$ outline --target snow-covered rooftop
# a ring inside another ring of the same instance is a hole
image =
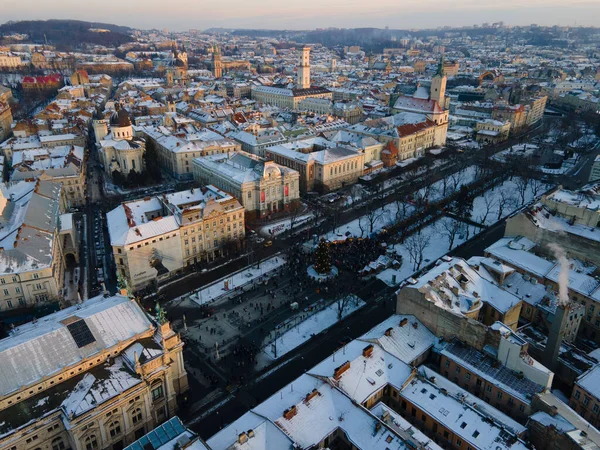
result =
[[[544,386],[538,384],[525,377],[519,377],[516,372],[508,368],[502,364],[498,364],[497,359],[487,355],[479,351],[474,348],[463,344],[459,340],[454,340],[441,350],[441,354],[463,367],[474,375],[486,380],[508,393],[526,403],[530,403],[533,395],[544,390]]]
[[[436,266],[419,278],[414,286],[426,295],[429,300],[434,302],[439,306],[457,313],[467,313],[481,307],[481,302],[485,302],[501,313],[505,313],[518,304],[520,299],[483,277],[464,260],[460,258],[453,258],[449,261],[445,261]]]
[[[65,368],[112,347],[150,329],[153,325],[137,304],[126,297],[118,295],[108,298],[100,296],[88,300],[79,305],[67,308],[16,328],[10,336],[0,341],[0,395],[6,395],[43,378],[59,372]],[[69,323],[83,321],[92,334],[94,341],[80,348],[68,327]]]
[[[410,364],[434,345],[437,341],[436,336],[418,321],[415,316],[409,315],[393,315],[373,328],[358,339],[371,342],[376,342],[385,350],[406,364]]]
[[[483,450],[524,450],[528,447],[521,441],[515,439],[513,434],[509,433],[467,404],[446,394],[434,384],[424,379],[414,378],[400,394],[401,398],[405,398],[420,409],[450,430],[464,442],[469,443],[471,447]]]

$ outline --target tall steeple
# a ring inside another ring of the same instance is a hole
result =
[[[301,49],[300,56],[299,64],[297,70],[297,87],[303,89],[310,88],[311,84],[310,77],[310,47],[305,46]]]
[[[444,59],[443,55],[442,55],[438,64],[437,70],[435,75],[441,76],[445,76],[444,63]]]
[[[222,74],[222,66],[220,50],[218,46],[214,44],[213,49],[213,53],[212,57],[213,61],[213,74],[216,79],[221,78]]]
[[[440,59],[436,73],[432,78],[431,82],[430,95],[430,99],[437,101],[439,105],[444,109],[446,105],[445,94],[446,84],[447,78],[444,71],[444,61],[443,56]]]

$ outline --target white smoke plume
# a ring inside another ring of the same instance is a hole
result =
[[[553,252],[557,260],[560,265],[559,280],[559,305],[565,306],[569,303],[568,290],[569,280],[570,264],[564,249],[555,243],[548,244],[548,246]]]

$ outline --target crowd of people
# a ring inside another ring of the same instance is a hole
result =
[[[385,254],[386,248],[380,243],[378,239],[362,238],[353,238],[336,242],[331,244],[331,251],[333,259],[333,264],[340,269],[354,273],[358,273],[369,263],[375,260],[380,256]]]

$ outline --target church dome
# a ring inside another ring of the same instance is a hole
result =
[[[126,110],[122,108],[117,104],[115,106],[115,112],[111,116],[110,121],[110,125],[114,127],[127,127],[132,125],[129,115]]]

